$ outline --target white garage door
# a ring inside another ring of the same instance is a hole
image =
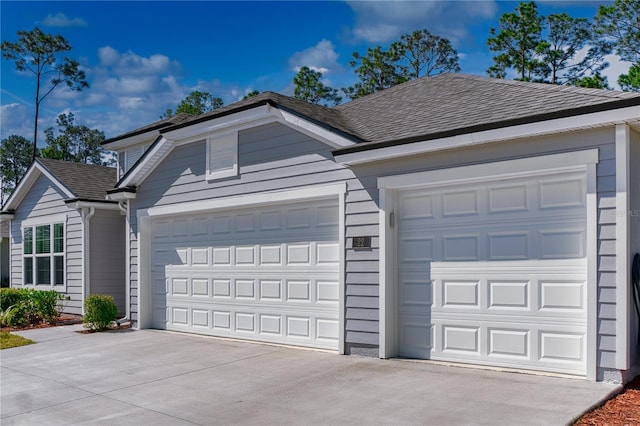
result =
[[[338,239],[338,207],[335,201],[321,201],[189,216],[153,221],[153,265],[154,295],[153,326],[157,328],[330,349],[338,349],[339,254]]]
[[[586,180],[583,171],[524,178],[515,178],[400,192],[398,198],[398,251],[399,349],[402,356],[417,358],[453,361],[584,375],[586,371]]]

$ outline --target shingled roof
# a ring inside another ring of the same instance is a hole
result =
[[[116,168],[95,165],[50,159],[38,158],[35,160],[44,167],[79,200],[86,201],[97,201],[104,202],[107,191],[113,188],[117,179]]]
[[[135,129],[124,134],[119,135],[116,137],[108,139],[102,142],[101,145],[103,145],[119,140],[156,130],[160,131],[161,129],[175,125],[179,124],[189,119],[193,118],[193,115],[186,113],[180,113],[171,117],[165,118],[145,126]]]
[[[383,143],[427,138],[431,135],[441,135],[501,127],[528,122],[532,122],[631,105],[640,105],[640,94],[515,81],[468,75],[448,73],[432,77],[425,77],[407,82],[335,107],[354,129],[363,136],[365,141]]]
[[[433,77],[422,77],[332,108],[317,105],[273,92],[265,92],[198,116],[181,117],[178,123],[158,122],[114,138],[109,141],[122,139],[150,128],[159,129],[160,133],[185,127],[267,104],[300,116],[354,141],[357,145],[337,150],[342,153],[359,150],[368,147],[424,140],[547,120],[635,105],[640,105],[640,94],[634,93],[515,81],[454,73],[446,73]]]

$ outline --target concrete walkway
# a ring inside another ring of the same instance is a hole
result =
[[[374,359],[148,330],[142,331],[125,330],[91,334],[79,334],[80,325],[19,332],[39,344],[0,351],[1,375],[1,424],[50,425],[94,424],[112,425],[309,424],[399,425],[408,424],[453,425],[477,424],[492,425],[564,425],[618,388],[614,385],[577,380],[443,366],[420,362]]]

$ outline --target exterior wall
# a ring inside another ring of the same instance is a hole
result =
[[[346,181],[357,186],[349,169],[336,163],[333,159],[330,147],[309,137],[280,124],[272,124],[240,131],[238,152],[239,176],[209,182],[205,181],[205,155],[206,149],[204,140],[176,147],[151,174],[138,189],[136,199],[131,201],[131,255],[130,259],[131,299],[131,319],[137,322],[138,267],[136,210],[163,205],[174,205],[189,201],[207,200],[279,190],[294,189],[312,185],[329,184]]]
[[[533,138],[462,149],[446,151],[356,166],[352,168],[358,177],[357,181],[349,182],[346,208],[347,264],[347,322],[353,330],[356,326],[358,330],[356,337],[351,333],[351,342],[378,345],[378,303],[379,261],[378,196],[377,177],[476,164],[548,154],[599,148],[599,162],[597,167],[598,231],[598,319],[598,349],[597,364],[602,372],[607,369],[615,369],[616,331],[615,304],[616,300],[615,251],[615,130],[611,128],[539,138]],[[373,251],[367,252],[351,249],[351,236],[368,235],[372,236]]]
[[[629,201],[630,211],[626,212],[630,217],[630,255],[631,261],[636,253],[640,253],[640,167],[637,166],[640,164],[640,133],[631,131],[630,158],[630,186]],[[640,351],[638,339],[640,325],[640,321],[633,301],[631,301],[630,314],[632,318],[630,331],[631,341],[631,346],[632,364],[635,364],[637,368],[640,368]]]
[[[65,248],[65,292],[71,299],[65,303],[65,312],[81,314],[82,310],[82,227],[81,219],[78,212],[67,207],[64,203],[64,194],[42,174],[34,184],[29,192],[20,204],[11,223],[11,245],[10,249],[11,279],[10,286],[15,287],[23,286],[22,257],[22,222],[27,219],[42,219],[46,221],[48,216],[67,214]],[[36,286],[36,288],[49,289],[56,287],[44,286]]]
[[[9,229],[10,225],[8,220],[0,222],[0,284],[3,286],[8,286],[9,274]]]
[[[90,249],[89,272],[90,276],[88,286],[89,294],[107,294],[113,296],[119,313],[125,313],[125,218],[119,210],[97,210],[90,220],[89,230],[90,234],[89,245]]]

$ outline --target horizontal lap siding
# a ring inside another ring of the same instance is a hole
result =
[[[206,149],[204,141],[196,142],[175,148],[141,185],[132,204],[131,267],[132,301],[132,319],[137,321],[138,270],[135,210],[201,200],[207,200],[280,190],[303,188],[308,186],[347,182],[348,189],[347,199],[353,191],[362,193],[362,184],[356,181],[350,169],[334,162],[330,147],[282,125],[272,124],[239,132],[239,177],[209,182],[205,180],[205,155]],[[347,274],[346,299],[346,326],[347,343],[378,345],[377,330],[377,249],[372,261],[371,253],[364,264],[375,264],[373,268],[362,266],[366,272],[374,271],[372,275],[355,276]],[[348,251],[346,269],[357,274],[358,263]],[[356,198],[369,203],[365,210],[370,210],[374,205],[365,192]],[[373,226],[377,233],[377,220],[366,216],[365,223]],[[374,320],[375,324],[364,326],[362,321]]]
[[[125,222],[124,217],[119,210],[97,210],[90,220],[90,230],[91,234],[90,243],[90,277],[89,288],[91,294],[105,294],[113,296],[119,313],[125,313]]]
[[[17,287],[22,286],[23,278],[23,265],[22,256],[23,250],[21,225],[24,220],[31,219],[42,219],[43,223],[48,223],[47,216],[67,214],[65,250],[66,286],[65,293],[72,299],[64,303],[64,312],[80,314],[82,309],[82,226],[80,217],[77,211],[68,208],[64,203],[65,196],[44,176],[40,176],[20,204],[11,223],[11,251],[10,255],[11,271],[11,286]],[[54,287],[45,286],[37,288],[49,289]]]

